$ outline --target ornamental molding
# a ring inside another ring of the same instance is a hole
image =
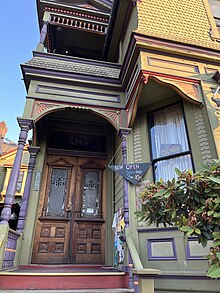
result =
[[[100,115],[105,117],[105,119],[107,119],[118,131],[120,128],[120,111],[116,110],[115,111],[113,110],[107,110],[93,109],[95,110],[91,109],[95,112],[99,113]]]
[[[127,127],[132,127],[134,124],[137,111],[138,103],[143,87],[147,85],[150,79],[165,86],[171,87],[178,94],[184,99],[196,105],[201,106],[203,103],[202,96],[200,92],[200,81],[196,79],[166,75],[162,75],[151,73],[152,72],[141,71],[133,88],[132,93],[129,98],[126,109],[127,113]]]
[[[198,105],[202,104],[202,101],[201,96],[199,93],[199,82],[198,80],[194,80],[170,77],[162,76],[147,74],[144,73],[142,79],[143,83],[146,85],[150,79],[154,80],[159,83],[166,85],[172,88],[181,96],[185,99],[194,103]]]
[[[196,126],[199,143],[200,151],[201,149],[202,158],[204,163],[208,163],[211,161],[212,157],[210,148],[209,141],[208,137],[204,120],[201,109],[198,107],[194,106],[193,109],[195,124]]]
[[[35,120],[40,120],[38,119],[45,115],[52,110],[58,109],[62,107],[62,105],[50,103],[42,102],[36,102],[34,106],[34,108],[32,116],[34,119]]]

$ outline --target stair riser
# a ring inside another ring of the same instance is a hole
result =
[[[26,275],[2,275],[0,278],[1,289],[16,290],[23,290],[27,289],[32,290],[30,289],[39,290],[60,290],[83,289],[92,289],[127,288],[128,282],[128,276],[99,276],[101,275],[93,276],[40,276],[34,275],[30,276]]]

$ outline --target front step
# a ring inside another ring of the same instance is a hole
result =
[[[95,289],[75,290],[33,290],[35,291],[31,290],[1,290],[0,288],[0,292],[3,293],[134,293],[134,290],[132,289]]]
[[[17,270],[10,272],[0,272],[0,288],[3,290],[16,290],[16,293],[20,290],[62,290],[61,292],[65,292],[64,290],[68,290],[91,289],[91,292],[99,292],[98,289],[127,289],[128,287],[129,276],[123,272],[119,272],[114,270],[98,269],[94,269],[89,268],[89,270],[70,267],[66,268],[57,266],[52,268],[53,267],[44,267],[43,268],[39,267],[20,268]],[[103,292],[107,293],[109,291],[100,291],[100,293]],[[83,293],[86,291],[80,291]],[[118,291],[112,291],[115,293]]]

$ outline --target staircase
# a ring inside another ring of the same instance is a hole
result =
[[[64,265],[60,266],[44,266],[33,265],[29,266],[22,266],[12,271],[4,271],[0,272],[0,283],[1,293],[8,292],[25,292],[45,292],[49,293],[51,289],[51,292],[86,293],[122,293],[133,292],[133,290],[128,289],[129,277],[125,272],[118,271],[111,267],[91,266],[70,266]]]

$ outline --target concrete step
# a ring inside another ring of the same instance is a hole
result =
[[[0,293],[134,293],[134,290],[132,289],[97,289],[71,290],[1,290],[0,288]]]
[[[129,281],[129,275],[123,272],[111,271],[93,271],[62,272],[55,272],[51,272],[51,268],[48,272],[44,268],[43,272],[28,270],[23,271],[20,269],[17,271],[5,272],[0,272],[0,289],[1,287],[0,293],[4,290],[11,290],[17,293],[20,289],[22,293],[23,292],[32,292],[36,293],[38,290],[49,292],[51,289],[52,292],[68,292],[67,290],[71,290],[69,292],[73,292],[78,293],[78,289],[80,293],[89,292],[93,293],[97,292],[104,293],[110,293],[105,289],[116,290],[120,291],[111,291],[115,293],[127,292],[128,285]]]

